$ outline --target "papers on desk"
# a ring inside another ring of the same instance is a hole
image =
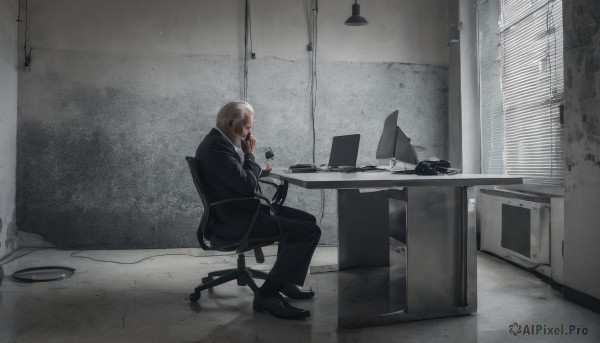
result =
[[[388,169],[390,173],[395,174],[415,174],[415,170],[416,166],[411,164],[401,163],[399,163],[393,167],[389,167]]]

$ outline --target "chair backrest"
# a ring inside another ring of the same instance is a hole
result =
[[[199,242],[203,249],[208,250],[214,250],[214,248],[208,245],[205,239],[205,231],[208,225],[209,220],[210,216],[210,204],[202,186],[202,183],[200,178],[199,171],[198,160],[194,157],[187,156],[186,160],[188,163],[194,184],[199,195],[204,209],[200,224],[197,233],[197,238]]]
[[[210,203],[204,190],[199,172],[199,162],[197,158],[187,156],[186,160],[188,163],[194,184],[199,195],[204,209],[197,233],[197,238],[202,248],[205,250],[232,251],[237,250],[238,253],[242,253],[247,250],[254,249],[259,263],[263,262],[264,258],[260,262],[258,256],[263,254],[259,253],[260,247],[272,244],[280,236],[266,237],[262,237],[257,240],[253,240],[249,244],[239,240],[220,239],[217,237],[212,237],[211,240],[217,242],[216,245],[211,244],[206,238],[205,232],[210,223]],[[258,207],[256,211],[258,212]]]

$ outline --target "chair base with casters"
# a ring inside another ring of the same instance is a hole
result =
[[[254,278],[265,280],[267,277],[267,273],[247,267],[245,261],[245,255],[242,253],[238,255],[237,264],[237,268],[209,272],[207,277],[202,278],[202,283],[194,289],[194,293],[190,293],[189,300],[192,302],[197,302],[201,296],[201,291],[213,288],[214,287],[233,280],[237,280],[237,284],[240,286],[249,286],[255,294],[258,290],[258,287],[254,280]]]

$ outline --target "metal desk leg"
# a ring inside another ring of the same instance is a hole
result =
[[[390,261],[389,234],[386,224],[390,225],[388,212],[390,208],[385,197],[371,193],[364,194],[350,190],[340,190],[338,194],[339,218],[339,260],[338,327],[345,328],[380,325],[473,313],[477,310],[475,225],[468,226],[468,203],[466,187],[408,187],[407,192],[407,212],[406,257],[393,253]]]
[[[338,256],[339,270],[362,267],[372,267],[389,266],[389,214],[388,199],[377,193],[361,193],[356,189],[339,189],[338,194]]]
[[[390,256],[389,207],[389,199],[381,192],[361,193],[357,190],[343,190],[338,190],[339,241],[338,252],[339,265],[338,278],[338,328],[349,328],[384,324],[389,320],[388,313],[400,311],[405,307],[405,255],[396,253]]]
[[[475,234],[473,226],[468,227],[468,201],[466,187],[409,187],[407,195],[407,306],[405,314],[416,319],[421,319],[456,315],[474,313],[477,308],[476,271],[476,249]]]

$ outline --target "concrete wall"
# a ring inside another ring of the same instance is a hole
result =
[[[0,5],[0,259],[17,248],[17,234],[15,212],[16,168],[16,138],[17,116],[17,88],[17,18],[18,2],[14,0],[1,0]]]
[[[565,214],[564,277],[565,285],[576,290],[600,299],[600,213],[600,135],[600,51],[600,3],[596,0],[579,0],[575,1],[563,1],[565,85],[565,118],[566,122],[565,135],[566,139],[565,146],[566,171],[565,180]]]
[[[190,155],[214,123],[215,114],[224,102],[241,97],[243,22],[243,1],[158,1],[30,0],[34,52],[31,71],[19,76],[18,223],[21,230],[37,233],[64,247],[119,248],[197,246],[194,234],[202,211],[183,156]],[[362,13],[371,24],[363,27],[349,27],[342,25],[351,12],[351,1],[320,1],[318,37],[318,95],[316,111],[317,163],[327,163],[332,137],[339,134],[362,133],[359,163],[375,163],[374,154],[385,115],[400,108],[399,123],[417,146],[420,157],[447,156],[448,57],[447,40],[447,3],[436,0],[381,0],[362,3]],[[255,130],[260,150],[271,145],[276,155],[276,164],[282,166],[311,160],[306,8],[303,0],[251,1],[253,48],[258,58],[249,61],[249,101],[256,107]],[[287,204],[320,215],[321,192],[290,188]],[[327,192],[322,242],[335,242],[337,222],[334,192]]]

